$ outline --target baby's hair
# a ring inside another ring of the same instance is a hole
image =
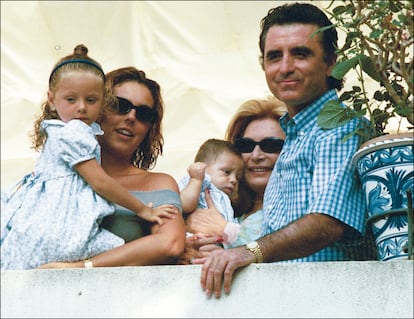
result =
[[[105,88],[105,74],[100,64],[96,61],[88,56],[88,50],[86,46],[82,44],[78,44],[74,49],[73,53],[60,59],[55,65],[52,70],[49,79],[49,89],[51,92],[55,92],[63,74],[72,71],[81,71],[93,73],[102,79],[102,89],[104,93],[104,97],[103,106],[113,103],[113,97],[109,94]],[[41,127],[41,123],[43,120],[54,119],[59,119],[59,116],[55,108],[49,104],[48,99],[41,104],[41,115],[35,120],[33,133],[31,134],[32,140],[32,148],[37,151],[41,149],[46,139],[46,135]],[[104,106],[101,111],[104,112]]]
[[[215,160],[219,155],[225,152],[229,152],[238,156],[242,156],[241,155],[234,146],[231,142],[224,140],[212,138],[205,141],[200,147],[195,157],[194,162],[203,162],[208,164]]]
[[[234,144],[226,140],[212,138],[205,141],[200,147],[195,157],[194,162],[202,162],[208,164],[206,165],[211,165],[218,157],[220,155],[227,152],[233,154],[237,156],[241,159],[242,157],[240,152],[235,148]],[[238,184],[236,189],[237,189],[234,193],[230,198],[233,205],[236,205],[239,200],[238,191]]]

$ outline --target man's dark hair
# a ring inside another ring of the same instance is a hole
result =
[[[261,66],[264,67],[264,58],[265,42],[268,31],[273,25],[283,25],[296,23],[311,24],[319,26],[321,28],[333,25],[326,15],[317,7],[311,4],[305,3],[288,3],[269,10],[267,15],[260,22],[261,30],[259,41],[260,53],[261,51],[260,60]],[[335,61],[336,55],[338,36],[335,27],[325,29],[322,33],[322,44],[324,52],[323,60],[327,63],[332,63]],[[327,79],[329,88],[341,89],[343,86],[343,81],[330,77]]]

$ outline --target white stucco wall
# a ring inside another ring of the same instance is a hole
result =
[[[413,261],[402,260],[391,262],[368,261],[364,262],[336,262],[289,264],[253,264],[241,270],[235,277],[230,295],[224,295],[219,299],[206,297],[199,284],[201,266],[168,266],[51,270],[9,271],[1,273],[1,318],[23,317],[30,318],[147,318],[153,317],[186,318],[285,318],[289,317],[322,318],[413,318]]]

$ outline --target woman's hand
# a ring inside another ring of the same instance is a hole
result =
[[[199,233],[186,238],[186,244],[184,253],[180,257],[177,264],[181,265],[185,265],[192,264],[194,259],[198,259],[203,258],[209,256],[210,252],[217,249],[223,249],[216,244],[222,242],[222,239],[217,237],[208,237],[203,234]]]
[[[214,204],[211,198],[210,194],[208,190],[205,191],[205,196],[208,207],[207,209],[197,208],[193,213],[189,214],[186,220],[187,230],[193,233],[200,233],[209,234],[210,236],[223,237],[224,229],[227,223],[225,219],[217,209]]]
[[[54,262],[42,265],[36,268],[37,269],[44,269],[63,268],[84,268],[83,261],[78,261],[80,262]]]

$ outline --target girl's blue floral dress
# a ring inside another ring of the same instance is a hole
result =
[[[57,120],[43,120],[42,127],[47,134],[47,139],[36,165],[34,172],[25,176],[15,185],[6,191],[2,191],[1,224],[1,269],[30,269],[49,262],[66,261],[79,261],[123,244],[124,240],[108,231],[99,227],[99,223],[105,216],[113,214],[115,206],[96,193],[91,187],[72,167],[77,164],[95,158],[100,164],[100,148],[95,136],[103,133],[98,124],[94,123],[90,126],[79,120],[72,120],[67,123]]]

